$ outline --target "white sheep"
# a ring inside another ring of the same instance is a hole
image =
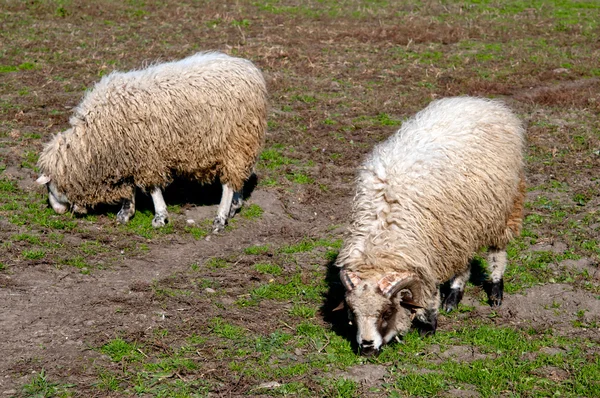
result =
[[[37,164],[42,174],[36,182],[48,185],[50,204],[57,213],[64,213],[70,207],[77,212],[101,203],[123,203],[116,220],[125,224],[135,213],[135,187],[151,193],[155,209],[152,225],[159,228],[167,222],[168,214],[161,190],[177,175],[191,178],[203,182],[210,182],[219,177],[223,187],[222,197],[214,223],[214,232],[222,230],[227,221],[242,205],[241,189],[251,174],[263,143],[266,128],[267,98],[266,86],[261,72],[250,61],[215,52],[199,53],[178,61],[153,65],[145,69],[126,72],[114,72],[104,77],[86,95],[70,120],[71,128],[58,134],[45,146]]]
[[[487,254],[491,283],[490,304],[500,306],[503,294],[503,274],[507,264],[506,246],[520,231],[525,188],[523,166],[524,128],[515,115],[500,102],[470,97],[454,97],[435,101],[404,123],[398,132],[376,147],[359,169],[350,235],[339,254],[336,265],[341,268],[340,277],[346,289],[346,302],[357,327],[357,340],[362,353],[368,355],[373,354],[398,334],[403,335],[411,326],[413,319],[422,332],[433,333],[437,326],[437,315],[440,304],[439,285],[453,278],[450,293],[443,304],[448,311],[454,308],[462,296],[465,282],[469,279],[469,260],[482,248],[489,248]]]

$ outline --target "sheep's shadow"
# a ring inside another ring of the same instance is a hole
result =
[[[163,196],[167,205],[185,205],[204,206],[219,205],[222,194],[222,184],[218,179],[211,183],[207,184],[203,184],[192,180],[181,178],[176,178],[171,184],[164,189]],[[141,210],[154,210],[153,202],[149,194],[143,192],[138,189],[136,192],[136,207]],[[251,195],[258,183],[258,177],[253,173],[246,181],[242,190],[243,199],[247,200]]]
[[[199,206],[210,206],[219,204],[222,196],[222,184],[218,179],[211,183],[203,184],[193,180],[178,177],[163,190],[163,197],[167,205],[173,205],[184,206],[188,205]],[[135,201],[136,211],[154,211],[154,206],[150,194],[139,189],[136,189]],[[89,215],[98,215],[110,213],[116,213],[121,209],[121,204],[101,204],[87,211]],[[258,183],[258,177],[253,173],[246,181],[242,190],[243,199],[247,200],[255,189]]]
[[[356,326],[349,324],[348,311],[345,305],[345,288],[342,283],[339,276],[340,268],[335,265],[335,258],[327,264],[327,271],[325,279],[328,287],[327,291],[323,297],[323,302],[321,306],[320,311],[323,316],[323,320],[331,325],[331,329],[338,335],[350,341],[353,351],[358,353],[358,345],[354,336],[356,336]]]

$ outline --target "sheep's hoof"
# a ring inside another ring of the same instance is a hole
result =
[[[490,305],[493,307],[497,307],[501,305],[502,304],[503,294],[503,279],[499,280],[501,281],[496,282],[492,282],[490,290],[489,299]]]
[[[213,228],[212,232],[213,234],[217,234],[223,231],[225,227],[226,221],[225,219],[217,216],[213,222]]]
[[[241,198],[237,198],[237,200],[234,196],[234,198],[232,201],[232,202],[229,213],[229,218],[232,218],[241,208],[243,204],[243,200]]]
[[[443,307],[446,312],[450,312],[457,307],[463,296],[464,292],[459,289],[451,289],[449,293],[446,297],[444,301]]]
[[[433,310],[426,310],[424,320],[417,318],[415,318],[414,322],[419,332],[422,337],[435,334],[437,327],[437,313]]]
[[[126,224],[129,220],[131,216],[127,211],[120,210],[117,214],[117,222],[121,224]]]
[[[155,228],[159,228],[164,226],[168,223],[168,219],[166,215],[158,214],[156,214],[152,222],[152,226]]]

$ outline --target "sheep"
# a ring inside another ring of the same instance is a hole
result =
[[[126,72],[114,72],[104,77],[86,94],[70,119],[70,128],[56,135],[44,148],[37,164],[42,174],[36,182],[48,186],[50,206],[61,215],[70,208],[75,212],[82,212],[101,203],[123,203],[116,220],[125,224],[135,213],[135,187],[150,193],[155,208],[154,227],[164,226],[169,217],[161,189],[168,185],[177,174],[205,183],[219,177],[223,188],[221,201],[213,225],[213,232],[219,232],[242,205],[241,191],[245,182],[253,172],[265,136],[267,107],[267,94],[265,81],[259,69],[247,60],[216,52],[201,52],[178,61],[152,65],[145,69]]]
[[[448,312],[457,305],[463,294],[465,282],[469,279],[469,261],[479,250],[487,248],[491,290],[489,297],[491,306],[500,306],[503,296],[503,276],[507,262],[506,245],[520,233],[525,189],[523,163],[524,130],[518,118],[502,102],[472,97],[454,97],[435,101],[404,123],[397,133],[375,147],[359,169],[348,237],[341,249],[335,264],[340,269],[340,279],[346,290],[345,297],[350,319],[356,324],[358,348],[363,355],[371,355],[380,351],[382,345],[406,333],[414,322],[423,334],[435,333],[440,302],[439,285],[451,279],[451,289],[444,302],[444,307]]]

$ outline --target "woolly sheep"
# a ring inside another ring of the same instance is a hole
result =
[[[126,72],[114,72],[104,77],[85,96],[70,120],[71,128],[58,134],[45,146],[37,164],[42,174],[36,182],[48,185],[50,205],[58,213],[64,213],[70,207],[77,213],[101,203],[123,203],[116,220],[125,224],[135,213],[135,187],[150,192],[155,207],[154,227],[163,226],[169,219],[161,189],[168,185],[176,174],[204,182],[211,182],[218,176],[223,187],[222,197],[213,226],[215,232],[222,230],[227,221],[242,205],[241,191],[245,181],[251,175],[264,139],[266,126],[267,96],[265,82],[261,73],[250,61],[219,53],[209,52],[196,54],[182,60],[154,65],[145,69]]]
[[[519,120],[501,102],[471,97],[456,97],[437,100],[403,124],[399,131],[384,142],[376,146],[359,169],[350,233],[337,259],[350,316],[357,328],[357,341],[362,354],[369,355],[378,352],[383,344],[407,332],[413,321],[422,333],[434,333],[437,326],[437,316],[440,303],[439,285],[452,279],[450,293],[445,297],[444,307],[448,312],[458,304],[470,275],[469,261],[479,250],[487,247],[491,291],[489,295],[491,306],[501,305],[503,293],[503,274],[507,263],[506,246],[520,232],[525,187],[522,156],[524,130]]]

